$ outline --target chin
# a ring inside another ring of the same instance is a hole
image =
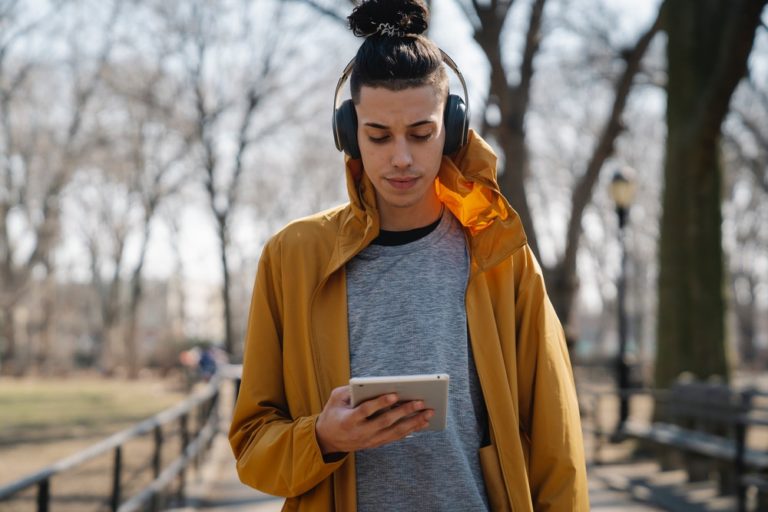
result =
[[[423,196],[414,196],[411,195],[407,196],[381,197],[385,202],[392,207],[399,208],[409,208],[415,206],[419,204],[423,201]]]

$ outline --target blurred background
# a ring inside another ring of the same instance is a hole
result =
[[[27,457],[30,446],[65,437],[76,449],[182,399],[201,377],[202,353],[219,363],[240,361],[252,285],[261,248],[269,236],[291,220],[346,201],[342,156],[334,149],[330,124],[335,83],[361,42],[346,28],[350,0],[0,0],[0,459],[27,461],[29,472],[53,460]],[[432,0],[429,36],[456,61],[467,82],[473,126],[498,153],[501,189],[522,218],[530,244],[543,266],[548,292],[566,331],[588,432],[620,432],[638,398],[631,390],[668,390],[683,376],[734,392],[768,389],[768,18],[763,0]],[[147,398],[104,414],[104,404],[118,404],[121,391],[145,386]],[[0,485],[24,474],[21,467],[4,465]],[[768,450],[764,435],[748,435],[754,450]],[[84,392],[101,412],[98,420],[82,405]]]

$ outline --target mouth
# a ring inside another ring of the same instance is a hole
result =
[[[415,185],[419,178],[414,176],[409,176],[405,177],[400,177],[384,178],[393,188],[400,190],[405,190],[410,188]]]

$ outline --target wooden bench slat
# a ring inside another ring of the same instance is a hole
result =
[[[671,445],[677,448],[728,461],[734,461],[736,457],[736,450],[735,443],[731,440],[722,438],[714,435],[690,431],[677,426],[663,423],[655,423],[650,426],[645,426],[626,422],[623,433],[632,437],[646,439],[660,444]]]

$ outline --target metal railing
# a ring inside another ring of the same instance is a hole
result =
[[[24,491],[36,487],[36,511],[48,512],[52,501],[51,480],[65,472],[69,472],[98,457],[113,452],[111,488],[107,500],[111,512],[133,512],[139,510],[159,510],[159,496],[178,479],[176,497],[180,502],[184,499],[187,469],[192,465],[198,466],[219,430],[219,414],[218,407],[221,385],[224,379],[239,377],[238,367],[225,367],[206,384],[204,389],[181,402],[129,428],[119,432],[81,451],[0,488],[0,503],[10,500]],[[153,478],[152,482],[129,498],[124,500],[124,465],[123,461],[124,447],[127,442],[150,433],[153,437],[153,451],[150,465]],[[181,448],[179,456],[172,462],[163,468],[162,454],[165,441],[164,427],[170,426],[177,422]],[[191,416],[195,421],[194,428],[190,423]]]

